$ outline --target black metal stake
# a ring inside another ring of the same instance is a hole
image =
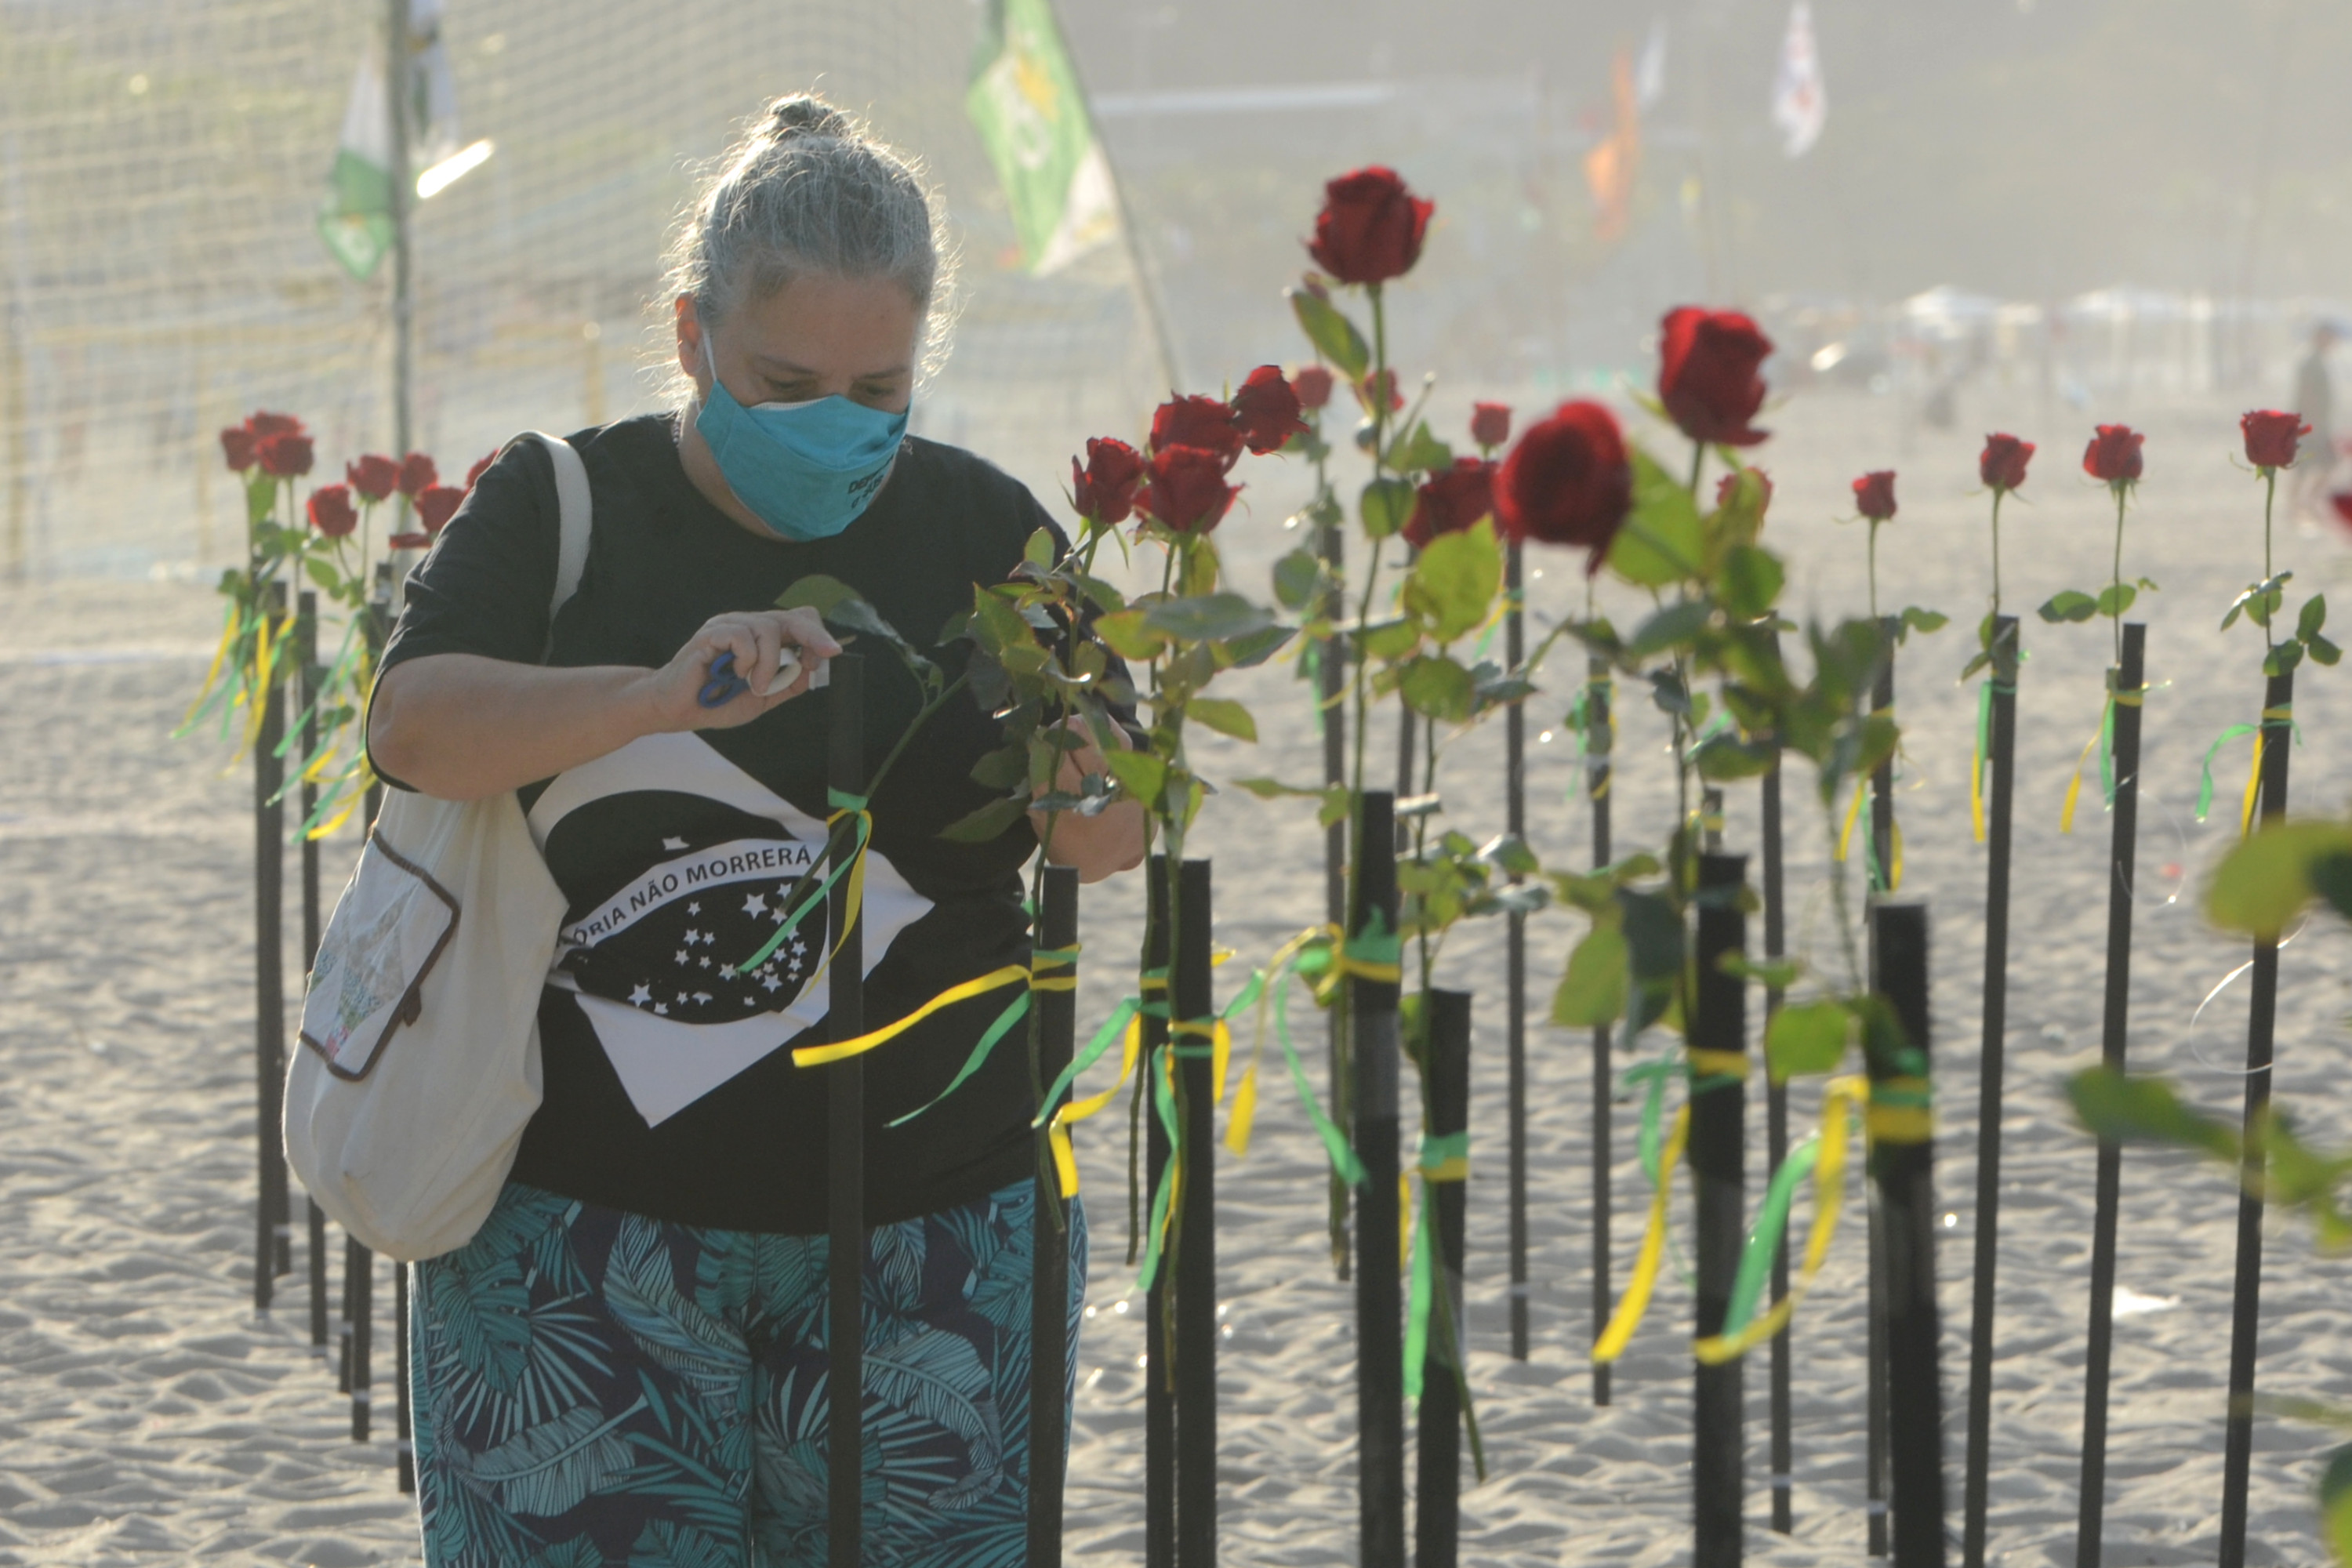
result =
[[[359,1275],[367,1251],[357,1239],[347,1236],[344,1249],[342,1279],[337,1328],[338,1393],[348,1395],[353,1390],[353,1314],[359,1300]]]
[[[2269,1112],[2278,977],[2278,942],[2273,938],[2256,942],[2252,953],[2242,1165],[2220,1553],[2220,1568],[2243,1568],[2252,1434],[2252,1406],[2263,1247],[2261,1225],[2263,1205],[2258,1194],[2267,1163],[2258,1133]],[[2258,735],[2262,745],[2258,810],[2264,824],[2284,818],[2287,806],[2289,751],[2292,734],[2293,673],[2269,677]]]
[[[1745,856],[1702,852],[1698,859],[1694,1007],[1689,1038],[1694,1059],[1690,1106],[1689,1156],[1695,1198],[1696,1336],[1705,1338],[1722,1334],[1744,1245],[1747,1029],[1744,981],[1722,970],[1724,957],[1745,951],[1746,917],[1738,900],[1747,875]],[[1694,1568],[1733,1568],[1743,1560],[1743,1357],[1716,1364],[1694,1363]]]
[[[1509,1348],[1513,1359],[1526,1361],[1529,1352],[1529,1300],[1528,1185],[1527,941],[1525,913],[1514,910],[1507,915],[1507,994],[1506,1042],[1507,1071]],[[1515,842],[1525,843],[1526,832],[1524,703],[1512,703],[1505,712],[1507,830]],[[1507,605],[1505,620],[1506,668],[1519,672],[1525,656],[1522,598],[1522,546],[1515,541],[1507,547],[1505,584]],[[1509,879],[1517,885],[1524,877],[1514,871]]]
[[[1186,1026],[1178,1038],[1177,1062],[1183,1143],[1179,1185],[1181,1223],[1174,1239],[1175,1349],[1177,1568],[1215,1568],[1217,1536],[1217,1474],[1216,1350],[1218,1339],[1213,1164],[1215,1144],[1212,1031],[1215,1011],[1212,982],[1212,865],[1206,859],[1185,859],[1180,867],[1177,941],[1171,973],[1172,1016]]]
[[[827,1178],[828,1211],[828,1563],[831,1568],[859,1568],[862,1546],[863,1268],[866,1249],[864,1184],[865,1107],[862,1057],[854,1056],[828,1064]],[[862,656],[842,654],[831,661],[828,691],[828,783],[833,791],[862,798],[868,774],[866,753]],[[850,875],[843,875],[832,888],[828,922],[835,940],[828,996],[828,1032],[835,1041],[852,1039],[865,1031],[862,922],[852,919]],[[859,853],[855,837],[835,839],[833,854],[846,858]]]
[[[1066,1213],[1053,1163],[1041,1143],[1033,1226],[1032,1365],[1028,1429],[1029,1488],[1027,1568],[1060,1568],[1070,1399],[1074,1398],[1069,1332],[1069,1240]],[[1038,989],[1034,997],[1039,1029],[1038,1084],[1050,1085],[1073,1059],[1077,1001],[1075,989]],[[1060,952],[1075,950],[1078,942],[1078,873],[1073,867],[1049,866],[1044,871],[1037,947]],[[1051,972],[1076,982],[1074,964]]]
[[[1867,1219],[1867,1296],[1865,1438],[1866,1550],[1869,1556],[1885,1556],[1888,1549],[1886,1475],[1889,1433],[1885,1260],[1885,1240],[1876,1189],[1869,1194]],[[1894,832],[1893,760],[1890,755],[1871,775],[1868,885],[1873,902],[1894,891]],[[1874,689],[1874,710],[1891,718],[1895,700],[1895,657],[1901,623],[1895,617],[1882,618],[1885,654]],[[1876,928],[1874,921],[1869,929],[1874,942]]]
[[[2103,1063],[2118,1073],[2126,1067],[2136,867],[2137,793],[2141,736],[2145,626],[2132,622],[2122,626],[2121,664],[2108,672],[2115,703],[2112,754],[2115,780],[2108,896],[2108,921],[2102,1039]],[[2115,1282],[2120,1201],[2120,1145],[2104,1139],[2097,1144],[2086,1349],[2083,1453],[2075,1556],[2078,1568],[2098,1568],[2101,1558]],[[1984,1477],[1979,1472],[1979,1427],[1985,1417],[1979,1406],[1976,1367],[1971,1362],[1968,1539],[1976,1551],[1966,1568],[1979,1568],[1982,1559]],[[1990,1357],[1990,1285],[1985,1277],[1987,1243],[1979,1242],[1978,1313],[1984,1356]],[[1985,1207],[1985,1179],[1980,1173],[1979,1205]]]
[[[1992,623],[1990,721],[1985,761],[1990,775],[1985,801],[1988,853],[1972,1286],[1964,1491],[1963,1556],[1966,1568],[1983,1568],[1986,1543],[1990,1442],[1990,1415],[1994,1338],[2006,1019],[2010,882],[2012,840],[2015,702],[2019,666],[2019,624],[2015,616],[1999,615]],[[2123,835],[2125,805],[2118,800],[2116,832]],[[2123,920],[2128,924],[2128,896],[2125,897]]]
[[[1771,1529],[1784,1534],[1792,1532],[1791,1326],[1770,1339],[1769,1374]],[[1760,839],[1764,943],[1768,959],[1778,962],[1785,957],[1785,882],[1782,830],[1781,773],[1777,747],[1772,765],[1760,781]],[[1777,1173],[1788,1155],[1788,1099],[1786,1084],[1768,1077],[1766,1101],[1768,1168]],[[1770,1287],[1773,1300],[1784,1300],[1788,1291],[1788,1242],[1785,1231],[1774,1252]],[[1785,995],[1779,987],[1768,987],[1765,997],[1766,1027],[1781,1005]]]
[[[267,690],[251,696],[263,708],[254,747],[256,879],[256,982],[257,1192],[253,1301],[256,1313],[267,1313],[271,1308],[278,1260],[278,1226],[285,1211],[286,1170],[281,1131],[281,1038],[285,1021],[282,936],[284,813],[278,794],[283,782],[283,761],[278,754],[286,722],[282,679],[273,679]],[[263,586],[260,613],[267,621],[284,614],[287,595],[281,583]]]
[[[1874,988],[1888,1002],[1903,1039],[1866,1044],[1866,1063],[1873,1088],[1871,1172],[1883,1230],[1891,1451],[1895,1568],[1941,1568],[1946,1561],[1939,1368],[1939,1330],[1934,1254],[1937,1232],[1932,1185],[1933,1145],[1927,1117],[1931,1089],[1927,919],[1924,904],[1883,902],[1872,908]]]
[[[1414,1568],[1454,1568],[1458,1556],[1462,1407],[1456,1380],[1464,1346],[1466,1187],[1461,1180],[1433,1181],[1424,1170],[1429,1197],[1423,1213],[1434,1215],[1435,1235],[1423,1235],[1420,1246],[1435,1247],[1441,1308],[1433,1302],[1423,1364],[1416,1458]],[[1426,1088],[1426,1128],[1433,1139],[1457,1136],[1468,1131],[1473,996],[1465,991],[1432,990],[1422,1071]]]
[[[304,713],[300,747],[306,760],[318,745],[318,699],[323,673],[319,664],[316,592],[305,588],[298,596],[298,652],[299,699]],[[310,1339],[314,1348],[325,1347],[329,1332],[328,1240],[324,1212],[306,1192],[307,1272]],[[300,846],[303,959],[306,993],[320,939],[322,924],[320,845],[304,831]],[[299,804],[303,823],[308,824],[317,806],[317,785],[306,781],[300,786]]]
[[[1171,1373],[1169,1310],[1171,1288],[1167,1268],[1161,1268],[1145,1296],[1146,1453],[1145,1495],[1147,1568],[1175,1568],[1177,1532],[1177,1414]],[[1136,1088],[1137,1104],[1145,1129],[1141,1224],[1149,1226],[1152,1202],[1173,1149],[1152,1103],[1159,1050],[1169,1041],[1169,1008],[1163,1005],[1142,1016],[1141,1069]],[[1168,919],[1170,878],[1166,856],[1152,855],[1147,868],[1147,906],[1143,961],[1147,978],[1142,993],[1147,1001],[1170,1001],[1171,925]]]
[[[1592,1032],[1591,1122],[1591,1341],[1597,1343],[1605,1332],[1613,1310],[1611,1251],[1613,1077],[1611,1026],[1603,1023]],[[1591,805],[1592,862],[1596,868],[1610,864],[1612,857],[1612,722],[1610,710],[1611,666],[1597,656],[1589,660],[1584,711],[1587,792]],[[1591,1366],[1594,1405],[1606,1407],[1611,1402],[1611,1364],[1596,1361]]]
[[[354,1243],[351,1301],[350,1383],[352,1441],[361,1443],[371,1440],[373,1379],[372,1375],[373,1255],[370,1248]]]
[[[409,1383],[410,1370],[410,1265],[395,1261],[394,1265],[394,1304],[396,1481],[398,1490],[404,1495],[415,1494],[415,1483]]]
[[[1403,1568],[1405,1561],[1402,1303],[1398,1245],[1400,990],[1398,982],[1368,978],[1358,973],[1348,981],[1355,1071],[1354,1142],[1366,1176],[1356,1200],[1356,1269],[1358,1331],[1360,1568]],[[1366,791],[1361,802],[1361,855],[1349,927],[1351,942],[1392,941],[1397,917],[1394,798],[1385,792]]]

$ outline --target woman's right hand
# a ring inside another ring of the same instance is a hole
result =
[[[808,690],[821,663],[841,652],[841,644],[827,632],[818,613],[807,607],[786,610],[730,612],[710,618],[662,668],[645,673],[643,697],[654,729],[664,731],[731,728],[745,724]],[[705,709],[698,700],[715,662],[731,652],[736,673],[749,687],[721,706]],[[796,679],[770,694],[785,649],[796,650],[801,668]]]

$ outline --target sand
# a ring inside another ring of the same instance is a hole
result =
[[[59,583],[0,594],[0,1563],[416,1563],[413,1506],[393,1487],[388,1343],[379,1335],[379,1441],[353,1446],[331,1370],[309,1346],[297,1269],[269,1319],[250,1311],[252,935],[249,776],[208,742],[168,741],[218,625],[210,595],[182,584]],[[1844,480],[1864,467],[1899,466],[1904,512],[1882,542],[1882,603],[1937,605],[1955,624],[1904,653],[1906,893],[1929,901],[1934,925],[1947,1443],[1956,1530],[1972,1224],[1983,860],[1968,830],[1966,776],[1975,694],[1954,685],[1986,587],[1984,501],[1973,489],[1977,431],[2003,419],[2046,447],[2004,531],[2012,609],[2105,574],[2107,501],[2074,468],[2090,415],[1969,406],[1966,433],[1901,435],[1887,403],[1825,397],[1780,411],[1772,539],[1796,559],[1790,613],[1855,614],[1865,592]],[[1688,1556],[1688,1291],[1671,1277],[1619,1370],[1614,1405],[1595,1410],[1587,1370],[1589,1052],[1583,1037],[1533,1023],[1534,1349],[1526,1364],[1506,1354],[1501,931],[1482,924],[1448,943],[1440,982],[1478,993],[1469,1278],[1472,1374],[1492,1473],[1463,1500],[1465,1563],[1677,1563]],[[2073,1563],[2093,1152],[2058,1088],[2097,1052],[2106,826],[2092,787],[2073,837],[2055,831],[2066,773],[2096,721],[2108,631],[2026,623],[1991,1521],[1997,1562]],[[2244,949],[2204,928],[2193,906],[2199,879],[2232,834],[2245,742],[2224,749],[2213,821],[2189,820],[2204,748],[2259,705],[2258,639],[2214,624],[2260,562],[2260,486],[2232,465],[2235,405],[2147,404],[2117,412],[2152,433],[2126,566],[2164,584],[2149,603],[2149,673],[2132,1062],[2175,1074],[2199,1103],[2235,1113],[2246,1016],[2242,980],[2189,1021]],[[1222,1521],[1228,1562],[1340,1564],[1355,1559],[1351,1289],[1333,1281],[1323,1245],[1320,1149],[1273,1073],[1248,1160],[1220,1156]],[[2235,1200],[2226,1172],[2136,1150],[2125,1163],[2106,1562],[2207,1563],[2216,1542]],[[1796,1537],[1768,1531],[1762,1361],[1748,1381],[1750,1556],[1778,1565],[1863,1558],[1861,1233],[1849,1228],[1796,1325]],[[1122,1155],[1108,1126],[1081,1141],[1097,1246],[1070,1473],[1070,1547],[1090,1563],[1140,1563],[1140,1300],[1127,1290]],[[1320,913],[1319,837],[1300,806],[1226,792],[1212,804],[1195,849],[1217,858],[1221,939],[1253,959]],[[2344,1397],[2352,1376],[2352,1305],[2298,1221],[2270,1225],[2260,1377],[2265,1391]],[[2277,1092],[2324,1144],[2352,1107],[2339,1073],[2352,944],[2324,919],[2284,955]],[[2316,1562],[2310,1492],[2328,1434],[2265,1416],[2256,1427],[2250,1562]],[[1236,679],[1267,740],[1202,747],[1213,773],[1311,779],[1319,765],[1301,690],[1285,666]],[[2294,795],[2315,812],[2342,809],[2347,673],[2306,668]],[[1664,720],[1624,703],[1618,844],[1654,842],[1664,826]],[[1587,825],[1568,740],[1555,736],[1530,764],[1532,836],[1547,859],[1580,864]],[[1249,504],[1221,533],[1235,581],[1258,590],[1299,483],[1272,461],[1251,464]],[[1116,1000],[1140,896],[1133,879],[1087,894],[1085,1020]],[[1810,788],[1791,776],[1791,927],[1810,953],[1833,953]],[[1481,838],[1499,826],[1499,728],[1454,745],[1444,768],[1449,820]],[[2305,586],[2341,586],[2347,550],[2281,523],[2280,553]],[[1616,1252],[1630,1258],[1643,1198],[1628,1105],[1619,1112]],[[1555,913],[1530,928],[1539,1002],[1580,924]],[[1550,559],[1531,596],[1547,616],[1581,600],[1576,564]],[[1732,790],[1728,845],[1755,845],[1754,790]],[[1558,726],[1573,658],[1531,710],[1531,731]],[[353,848],[349,834],[329,847],[331,889]],[[1760,1186],[1760,1094],[1750,1161]]]

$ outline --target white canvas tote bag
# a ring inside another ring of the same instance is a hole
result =
[[[567,902],[547,868],[513,791],[467,803],[389,789],[352,879],[337,900],[309,979],[298,1044],[291,1051],[284,1108],[285,1147],[293,1170],[323,1210],[366,1246],[406,1262],[437,1256],[467,1243],[493,1207],[542,1090],[537,1012]],[[592,515],[588,477],[579,453],[562,439],[533,431],[555,462],[562,536],[549,625],[577,586],[586,560]]]

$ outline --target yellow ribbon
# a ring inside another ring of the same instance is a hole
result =
[[[1695,1081],[1716,1077],[1745,1080],[1752,1068],[1752,1058],[1745,1051],[1727,1051],[1691,1047],[1687,1051],[1688,1063]]]
[[[1736,1333],[1702,1338],[1694,1342],[1694,1358],[1705,1365],[1723,1364],[1780,1333],[1792,1319],[1794,1310],[1811,1287],[1827,1255],[1841,1214],[1851,1115],[1869,1092],[1866,1080],[1857,1076],[1832,1079],[1825,1086],[1819,1155],[1814,1173],[1814,1207],[1799,1277],[1782,1299]]]
[[[1674,1171],[1682,1159],[1689,1130],[1689,1107],[1687,1102],[1678,1110],[1661,1158],[1659,1178],[1632,1276],[1608,1326],[1593,1348],[1591,1358],[1596,1363],[1612,1363],[1622,1353],[1649,1303],[1664,1258],[1668,1202]]]
[[[235,642],[240,625],[239,607],[233,602],[229,605],[223,633],[196,697],[181,722],[182,729],[194,720],[210,692]]]
[[[801,1068],[820,1065],[864,1054],[886,1043],[948,1006],[1030,978],[1030,969],[1024,964],[1011,964],[947,989],[893,1023],[846,1040],[801,1047],[793,1052],[794,1064]]]
[[[1845,862],[1862,804],[1869,788],[1869,781],[1865,778],[1857,781],[1853,796],[1832,858],[1839,865]],[[1892,824],[1892,865],[1887,868],[1889,875],[1888,890],[1899,890],[1903,876],[1904,861],[1904,837],[1897,820]]]
[[[1065,1102],[1049,1123],[1049,1140],[1060,1183],[1061,1194],[1066,1199],[1079,1192],[1079,1175],[1067,1127],[1092,1117],[1110,1104],[1137,1067],[1143,1033],[1139,1017],[1130,1021],[1125,1037],[1120,1071],[1115,1082],[1098,1094]]]
[[[1933,1113],[1927,1101],[1931,1089],[1927,1079],[1914,1077],[1895,1077],[1872,1087],[1864,1124],[1871,1142],[1899,1145],[1915,1145],[1928,1142],[1933,1131]],[[1880,1096],[1899,1097],[1913,1103],[1880,1103]]]

